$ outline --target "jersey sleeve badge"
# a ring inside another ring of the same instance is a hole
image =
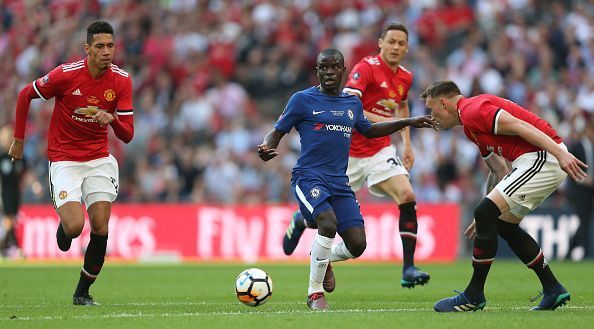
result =
[[[40,87],[45,85],[49,80],[49,75],[46,75],[41,78],[37,80],[38,87],[39,85]]]

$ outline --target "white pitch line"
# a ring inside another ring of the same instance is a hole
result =
[[[370,309],[348,309],[330,310],[322,312],[314,312],[309,310],[305,309],[300,310],[284,311],[255,311],[251,312],[245,311],[213,312],[195,312],[173,313],[142,313],[144,312],[131,313],[127,312],[123,313],[117,313],[98,315],[79,315],[70,317],[66,316],[21,317],[17,317],[12,319],[8,318],[1,318],[0,320],[9,321],[13,321],[17,320],[24,321],[47,320],[82,319],[102,319],[125,318],[147,318],[152,317],[156,318],[167,317],[191,317],[214,316],[271,315],[293,315],[319,313],[385,313],[408,312],[432,312],[432,310],[425,308],[392,308]],[[488,310],[504,310],[508,309],[517,310],[524,310],[528,311],[528,308],[522,307],[514,307],[510,308],[498,307],[489,307]],[[585,309],[594,310],[594,306],[566,306],[562,309]]]
[[[280,315],[301,314],[324,313],[377,313],[400,312],[407,312],[424,311],[427,309],[351,309],[331,310],[320,312],[315,312],[305,309],[304,310],[282,311],[260,311],[248,312],[244,311],[228,312],[195,312],[173,313],[145,313],[141,312],[135,313],[119,313],[99,315],[84,315],[68,317],[62,316],[25,317],[18,317],[11,319],[4,318],[0,320],[19,320],[23,321],[42,320],[85,319],[129,318],[160,317],[191,317],[214,316],[252,315]]]

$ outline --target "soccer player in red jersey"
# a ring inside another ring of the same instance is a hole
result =
[[[549,123],[509,100],[489,94],[484,94],[469,98],[463,97],[457,85],[452,80],[437,81],[420,94],[433,116],[444,130],[462,124],[466,136],[477,145],[483,158],[490,169],[487,185],[487,195],[474,210],[474,220],[465,233],[470,239],[474,237],[473,258],[473,275],[465,291],[453,297],[439,300],[433,308],[439,312],[457,312],[481,309],[485,307],[484,285],[492,262],[496,254],[498,242],[497,235],[501,236],[520,259],[536,273],[543,287],[542,300],[533,310],[553,310],[570,300],[570,294],[558,281],[549,267],[537,242],[518,225],[524,216],[537,207],[560,185],[567,175],[579,182],[587,176],[583,169],[588,167],[568,152],[566,146]],[[511,168],[507,166],[506,160],[511,164]]]
[[[416,247],[417,224],[416,197],[409,179],[408,171],[412,168],[414,161],[414,154],[411,147],[410,131],[407,127],[401,131],[404,147],[402,161],[398,156],[389,136],[369,139],[355,130],[352,137],[347,173],[352,190],[357,191],[366,183],[371,193],[378,196],[389,196],[399,205],[400,214],[399,221],[399,229],[403,247],[403,274],[401,280],[401,286],[410,288],[427,283],[430,277],[428,273],[420,271],[414,264],[414,255]],[[392,120],[396,116],[402,118],[410,117],[407,98],[412,82],[412,74],[399,64],[408,52],[408,30],[402,24],[391,24],[385,27],[378,41],[380,51],[378,55],[366,57],[354,66],[343,91],[358,96],[362,101],[365,116],[372,122],[383,122]],[[301,216],[297,211],[294,215],[283,241],[284,252],[288,255],[293,252],[306,225]],[[353,257],[353,252],[361,247],[342,242],[333,247],[333,254],[331,261],[342,261]],[[334,279],[332,273],[328,273],[325,287],[330,291],[334,289]]]
[[[108,151],[108,126],[111,126],[116,136],[126,143],[130,142],[134,134],[132,96],[132,81],[129,74],[112,63],[115,49],[113,27],[105,21],[96,21],[88,26],[86,42],[84,48],[88,56],[83,60],[58,66],[46,75],[26,85],[20,92],[18,96],[14,137],[9,153],[13,160],[22,160],[26,121],[31,100],[37,98],[45,100],[56,97],[48,133],[48,147],[50,196],[60,218],[60,224],[56,233],[59,249],[68,252],[73,238],[78,237],[83,229],[85,220],[81,200],[85,203],[91,226],[90,240],[85,253],[84,263],[73,298],[74,305],[97,305],[89,294],[89,288],[99,275],[105,259],[111,205],[118,193],[119,178],[117,161]]]

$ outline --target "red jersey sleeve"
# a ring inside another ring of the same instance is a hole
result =
[[[58,66],[50,72],[44,76],[34,81],[33,81],[32,85],[35,91],[42,99],[47,100],[62,94],[63,90],[69,86],[64,80],[65,75],[63,71],[62,66]]]
[[[118,99],[117,104],[117,109],[118,111],[123,110],[131,110],[133,109],[132,98],[132,81],[130,77],[127,77],[122,84],[121,91],[121,95]]]
[[[369,64],[364,61],[360,61],[359,63],[355,65],[350,74],[347,82],[343,90],[345,92],[349,92],[357,94],[361,98],[367,88],[367,85],[371,82],[372,78],[372,72]]]
[[[470,108],[464,110],[460,113],[462,124],[467,128],[474,132],[496,134],[496,122],[497,114],[501,108],[499,108],[490,102],[486,101],[476,107]]]
[[[117,137],[126,143],[128,143],[132,140],[134,133],[133,111],[132,94],[132,79],[128,76],[122,84],[120,92],[120,97],[118,97],[115,120],[111,124],[113,130]]]

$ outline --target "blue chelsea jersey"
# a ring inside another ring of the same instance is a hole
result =
[[[304,170],[316,172],[329,176],[344,176],[347,168],[351,137],[353,128],[363,133],[370,129],[371,124],[364,115],[361,100],[356,96],[344,93],[337,96],[324,95],[316,86],[297,92],[291,97],[276,124],[275,129],[288,134],[294,126],[300,135],[301,154],[293,170],[294,174]]]

